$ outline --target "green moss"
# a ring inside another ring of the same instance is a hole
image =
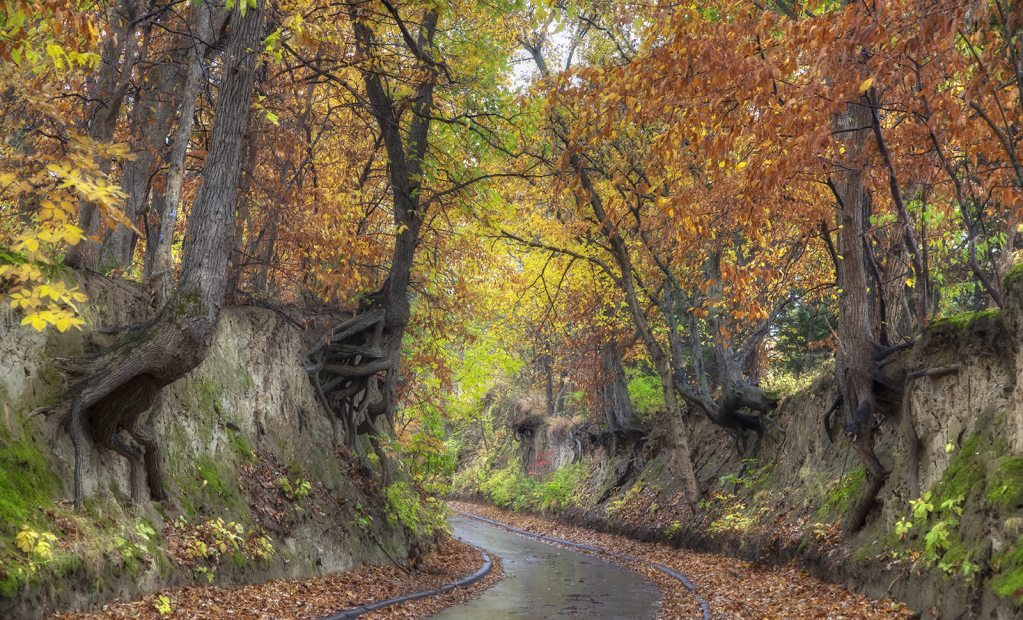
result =
[[[258,462],[244,438],[240,436],[236,436],[232,441],[235,452],[240,461],[248,462],[254,464]]]
[[[960,496],[967,499],[974,492],[982,489],[982,483],[986,477],[986,470],[982,458],[977,454],[982,439],[980,434],[975,434],[955,453],[937,488],[942,498],[953,499]]]
[[[1023,596],[1016,594],[1023,589],[1023,538],[1016,542],[1014,550],[996,561],[998,566],[1001,570],[997,576],[993,577],[990,583],[993,591],[1002,598],[1014,598],[1017,604],[1023,604]]]
[[[817,513],[817,519],[822,522],[844,513],[858,497],[866,474],[866,469],[862,467],[848,474],[842,483],[827,493],[824,504]]]
[[[989,483],[987,496],[987,500],[993,504],[1000,504],[1006,507],[1015,507],[1023,504],[1023,462],[1023,458],[1013,456],[1001,459]]]
[[[217,470],[217,464],[208,459],[202,459],[197,469],[201,479],[207,483],[209,489],[219,494],[222,494],[228,491]]]
[[[176,479],[180,487],[184,492],[181,498],[190,517],[195,516],[200,508],[212,515],[223,515],[225,520],[230,519],[246,524],[252,523],[247,504],[240,494],[237,484],[231,481],[237,480],[237,475],[232,465],[220,461],[215,461],[208,457],[203,457],[198,460],[196,468],[193,473]]]
[[[952,545],[944,554],[942,557],[942,562],[950,565],[955,564],[960,564],[971,556],[970,550],[955,537],[950,537]]]
[[[239,552],[229,553],[228,557],[237,568],[242,568],[246,566],[248,562],[244,554]]]
[[[0,444],[0,533],[5,531],[12,537],[23,523],[36,523],[41,517],[37,507],[52,505],[51,498],[54,492],[62,488],[61,480],[50,470],[43,454],[35,442],[28,424],[20,414],[16,414],[18,423],[22,425],[21,439],[17,441],[6,441]]]
[[[0,581],[0,598],[10,598],[17,594],[19,587],[19,583],[16,577],[9,570],[6,579]]]
[[[982,320],[995,318],[1001,311],[997,309],[968,313],[964,313],[940,319],[931,324],[931,329],[941,329],[947,327],[952,328],[960,332],[964,332],[973,324]]]
[[[173,571],[173,567],[165,554],[161,552],[159,553],[154,553],[153,556],[159,575],[163,578],[168,578]]]
[[[1015,266],[1007,272],[1003,282],[1006,289],[1010,288],[1011,285],[1023,275],[1023,263],[1022,263]]]
[[[134,579],[141,572],[141,562],[133,556],[129,556],[123,558],[126,573]]]
[[[57,577],[69,576],[73,574],[82,567],[82,561],[77,555],[70,553],[57,553],[54,558],[50,568],[51,568]]]

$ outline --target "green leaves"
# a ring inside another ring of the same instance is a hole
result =
[[[934,505],[928,502],[932,493],[928,491],[922,496],[924,497],[915,500],[911,500],[910,503],[913,508],[913,514],[916,519],[926,519],[929,513],[934,510]]]

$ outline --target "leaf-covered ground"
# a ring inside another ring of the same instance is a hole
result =
[[[126,619],[159,620],[184,618],[194,620],[310,620],[357,606],[410,593],[435,589],[475,573],[484,563],[478,550],[460,541],[449,538],[443,541],[436,552],[424,558],[421,567],[411,577],[394,566],[365,567],[324,577],[299,580],[285,579],[273,580],[262,585],[231,588],[187,586],[183,588],[156,592],[134,602],[112,602],[95,613],[53,614],[47,620],[115,620]],[[489,554],[494,566],[487,576],[469,588],[457,588],[445,594],[393,606],[361,617],[373,620],[418,618],[476,597],[500,579],[502,574],[500,559]]]
[[[794,564],[776,567],[709,554],[694,553],[660,544],[640,542],[616,535],[600,533],[491,507],[459,502],[449,502],[452,508],[539,534],[584,544],[666,566],[684,574],[690,578],[709,602],[714,620],[859,620],[902,619],[914,614],[901,604],[889,600],[877,601],[851,593],[844,587],[825,583],[805,574]],[[643,564],[623,561],[601,554],[606,559],[650,576],[665,596],[658,619],[703,619],[703,613],[694,596],[678,582]]]

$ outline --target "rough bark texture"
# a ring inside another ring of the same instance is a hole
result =
[[[165,180],[165,191],[153,201],[157,218],[153,225],[152,236],[148,238],[147,255],[151,256],[147,272],[154,290],[154,296],[158,304],[163,304],[169,297],[173,281],[173,266],[171,250],[180,203],[182,185],[184,181],[186,158],[191,136],[198,94],[204,78],[207,46],[213,40],[214,8],[205,1],[193,8],[195,36],[189,42],[187,57],[188,68],[181,94],[181,103],[178,124],[174,134]],[[225,83],[232,78],[225,70],[223,79]]]
[[[863,171],[866,141],[869,136],[872,114],[867,101],[863,99],[849,105],[846,112],[835,119],[836,129],[845,131],[849,137],[845,142],[847,158],[835,184],[838,204],[837,224],[839,228],[838,241],[840,295],[836,381],[846,412],[845,433],[851,437],[853,448],[866,468],[867,476],[866,492],[844,517],[843,528],[848,534],[861,527],[868,511],[890,471],[881,464],[873,449],[873,419],[877,403],[875,383],[890,383],[879,368],[875,356],[879,346],[874,342],[871,310],[873,303],[872,287],[868,278],[864,239],[867,226],[867,199]],[[850,128],[867,128],[854,131]]]
[[[611,429],[631,430],[640,428],[642,424],[635,410],[629,394],[620,349],[614,341],[608,340],[603,343],[603,363],[605,374],[604,396],[605,414],[608,424]]]
[[[119,0],[107,10],[107,26],[110,30],[102,44],[100,66],[91,90],[90,97],[93,102],[90,112],[90,137],[101,142],[110,142],[113,138],[124,99],[130,85],[133,70],[138,59],[145,55],[149,39],[148,29],[141,45],[136,35],[137,21],[143,9],[143,3],[138,0]],[[64,264],[74,268],[94,268],[98,265],[101,243],[88,238],[98,236],[102,226],[102,215],[96,203],[86,202],[81,205],[78,224],[87,238],[69,248]],[[112,162],[107,158],[99,162],[101,171],[107,174],[110,170]]]
[[[393,433],[393,417],[399,373],[402,339],[411,315],[411,301],[408,293],[412,269],[427,206],[422,197],[423,162],[428,150],[430,118],[433,112],[433,93],[437,76],[432,59],[432,47],[439,16],[435,10],[426,11],[422,18],[416,48],[426,75],[417,88],[406,136],[396,112],[396,107],[379,66],[379,43],[370,24],[366,23],[353,5],[351,16],[357,46],[361,55],[369,60],[362,71],[370,112],[378,123],[389,160],[390,179],[393,190],[394,223],[397,232],[388,276],[380,290],[370,298],[353,318],[337,325],[309,351],[310,375],[325,413],[331,421],[335,444],[345,443],[354,450],[357,435],[368,435],[374,450],[387,471],[387,458],[377,439],[382,432]]]
[[[132,108],[131,129],[136,138],[132,149],[136,159],[125,163],[122,186],[127,196],[123,212],[130,222],[138,224],[141,216],[148,210],[150,193],[162,158],[166,150],[166,138],[170,132],[175,112],[179,102],[180,87],[182,80],[181,57],[177,55],[158,60],[139,90],[138,99]],[[101,269],[130,268],[136,244],[136,235],[134,231],[119,224],[116,229],[107,234],[100,252],[99,265]]]
[[[139,422],[139,415],[150,407],[158,392],[199,365],[209,351],[224,299],[227,261],[231,250],[233,220],[257,51],[263,23],[263,2],[255,9],[250,9],[244,18],[234,14],[234,26],[224,58],[224,75],[214,109],[211,146],[203,168],[203,183],[193,204],[183,256],[182,272],[174,295],[155,320],[130,328],[116,344],[90,356],[60,364],[63,370],[81,376],[53,412],[67,418],[75,451],[75,504],[82,506],[82,448],[84,422],[88,422],[93,442],[118,445],[124,455],[137,461],[140,452],[146,466],[152,499],[162,499],[164,492],[160,481],[159,452],[155,435]],[[119,443],[118,430],[126,430],[143,448],[136,452]]]

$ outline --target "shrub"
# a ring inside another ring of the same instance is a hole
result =
[[[666,408],[664,395],[658,376],[650,375],[648,376],[641,376],[631,380],[628,385],[628,391],[636,411],[644,417]]]

